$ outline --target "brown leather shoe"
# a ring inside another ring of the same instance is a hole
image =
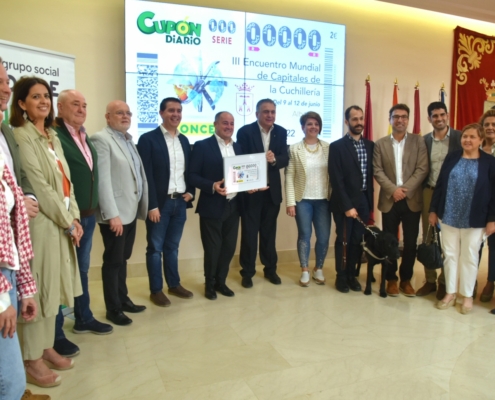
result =
[[[426,296],[433,292],[434,292],[437,290],[436,283],[426,282],[425,282],[423,286],[419,289],[417,290],[416,295],[417,296]]]
[[[168,291],[169,294],[174,295],[181,298],[186,299],[190,299],[193,297],[193,293],[187,290],[180,285],[178,286],[173,288],[169,288]]]
[[[388,281],[387,283],[386,292],[389,296],[393,297],[397,297],[399,295],[399,291],[396,279],[392,281]]]
[[[401,281],[400,285],[399,286],[399,291],[403,294],[408,297],[415,297],[416,295],[415,291],[411,285],[410,281]]]
[[[492,300],[494,293],[495,286],[493,281],[487,281],[487,283],[482,292],[480,296],[480,301],[483,302],[489,302]]]
[[[445,284],[443,284],[439,282],[438,285],[436,296],[437,300],[441,300],[445,297],[446,293],[446,288]]]
[[[29,390],[25,390],[24,394],[21,399],[22,400],[50,400],[51,398],[50,396],[46,395],[42,395],[34,394]]]
[[[171,303],[170,301],[162,291],[159,292],[150,294],[150,299],[154,305],[161,307],[168,307],[172,304]]]

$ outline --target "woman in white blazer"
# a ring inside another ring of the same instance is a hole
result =
[[[329,201],[331,189],[328,172],[328,164],[329,144],[318,138],[322,128],[322,121],[320,115],[314,112],[308,112],[299,119],[305,136],[302,141],[290,146],[290,160],[285,175],[285,182],[287,215],[295,217],[298,230],[297,247],[302,273],[299,283],[302,287],[307,287],[310,282],[309,266],[310,242],[313,226],[316,234],[316,242],[315,246],[316,262],[313,272],[313,278],[317,284],[322,285],[325,281],[322,270],[328,249],[331,221],[331,214],[329,208]]]

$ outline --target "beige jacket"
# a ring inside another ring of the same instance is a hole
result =
[[[404,152],[402,160],[402,187],[407,189],[406,198],[407,205],[411,211],[417,212],[422,210],[423,197],[422,194],[422,183],[428,174],[429,170],[427,149],[423,137],[419,135],[408,133],[404,147]],[[393,194],[398,187],[397,185],[395,161],[394,153],[391,136],[390,135],[380,139],[375,143],[373,161],[374,176],[380,187],[378,209],[382,212],[386,213],[390,211],[394,203]]]
[[[306,186],[306,151],[304,145],[304,140],[290,146],[289,155],[289,164],[285,172],[285,181],[286,203],[287,207],[296,205],[296,203],[302,200]],[[329,149],[329,143],[320,140],[320,141],[325,159],[328,161]],[[327,172],[328,187],[329,191],[327,195],[327,200],[330,199],[332,189],[331,188],[329,177]]]
[[[75,249],[69,237],[64,234],[64,230],[69,227],[74,219],[79,219],[79,211],[71,184],[70,205],[69,210],[65,207],[63,189],[63,179],[53,156],[48,149],[48,139],[41,135],[32,123],[28,122],[22,127],[15,128],[14,134],[19,146],[21,162],[38,200],[40,211],[35,219],[30,220],[30,230],[33,246],[34,258],[31,262],[33,276],[37,284],[38,292],[35,297],[41,310],[35,320],[56,315],[60,304],[73,306],[74,298],[82,294],[80,277]],[[62,164],[66,176],[70,181],[70,171],[64,156],[63,150],[55,131],[50,129],[49,134],[55,151]]]

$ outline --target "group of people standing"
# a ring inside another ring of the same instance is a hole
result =
[[[374,143],[362,137],[364,117],[361,107],[351,106],[345,112],[346,135],[330,145],[319,139],[323,121],[316,112],[306,112],[300,120],[305,139],[287,148],[287,130],[276,124],[276,105],[270,98],[258,101],[255,122],[239,129],[234,143],[234,116],[228,112],[217,112],[214,122],[215,134],[190,146],[188,139],[179,132],[183,106],[178,98],[165,98],[160,104],[161,125],[140,136],[136,147],[129,132],[133,115],[125,101],[109,102],[105,115],[107,126],[89,138],[84,128],[87,104],[83,95],[75,90],[62,90],[57,99],[58,118],[55,114],[52,92],[46,81],[35,77],[21,77],[14,85],[9,125],[2,120],[0,139],[0,234],[0,398],[47,399],[47,395],[35,395],[24,389],[26,381],[41,387],[52,387],[62,383],[58,371],[72,369],[79,347],[64,336],[61,304],[75,308],[74,333],[111,334],[114,326],[96,320],[91,312],[88,279],[93,233],[98,223],[104,246],[102,274],[106,319],[115,325],[125,326],[133,323],[127,314],[143,312],[147,307],[132,303],[126,286],[127,262],[131,256],[136,234],[137,219],[146,220],[147,239],[146,258],[151,303],[164,308],[172,304],[164,292],[163,272],[169,295],[191,300],[193,293],[182,286],[178,266],[178,252],[187,212],[200,189],[197,210],[204,253],[205,298],[215,300],[218,293],[229,298],[236,294],[225,284],[241,224],[240,256],[242,287],[253,288],[258,250],[266,280],[277,286],[282,282],[277,273],[276,230],[282,197],[281,170],[285,169],[286,214],[295,217],[298,231],[297,249],[301,267],[300,286],[307,287],[312,279],[321,286],[325,283],[323,268],[328,249],[332,214],[336,227],[335,253],[337,277],[334,285],[340,293],[362,290],[355,273],[360,254],[364,225],[374,208],[373,177],[380,186],[378,209],[382,212],[383,229],[396,235],[402,222],[405,248],[397,280],[397,262],[388,269],[388,295],[426,295],[436,290],[441,310],[455,303],[457,268],[460,262],[460,291],[464,298],[461,313],[471,309],[481,242],[495,230],[495,157],[495,110],[485,113],[480,125],[468,125],[462,133],[449,128],[447,109],[443,103],[431,103],[427,112],[435,131],[423,137],[406,133],[410,109],[402,103],[389,110],[392,134]],[[411,284],[421,212],[424,224],[441,222],[446,272],[440,276],[437,290],[436,276],[427,272],[427,282],[416,293]],[[225,157],[263,152],[267,165],[267,187],[240,193],[230,193],[225,186],[223,163]],[[0,60],[0,111],[5,111],[11,95],[7,74]],[[495,249],[490,254],[490,273],[481,298],[489,301],[493,295],[495,271]],[[313,226],[316,233],[316,267],[309,273],[310,243]]]

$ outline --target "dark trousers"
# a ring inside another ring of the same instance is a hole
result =
[[[280,204],[274,204],[271,197],[270,189],[249,194],[245,193],[246,205],[241,217],[241,247],[240,252],[241,276],[246,277],[250,277],[254,276],[256,272],[255,268],[258,249],[258,235],[259,237],[259,250],[261,262],[264,266],[264,272],[266,276],[275,273],[277,268],[276,236],[277,224],[277,219],[280,209]]]
[[[225,284],[229,269],[230,263],[233,257],[235,250],[237,241],[239,222],[238,201],[236,196],[230,201],[226,202],[222,217],[220,218],[208,218],[200,217],[200,230],[201,238],[204,250],[204,268],[205,282],[208,284],[217,284],[221,285]]]
[[[104,299],[107,311],[114,310],[121,310],[122,304],[130,300],[128,296],[128,292],[126,283],[127,267],[127,261],[131,256],[136,233],[136,219],[129,224],[123,226],[123,234],[117,237],[108,224],[99,224],[104,246],[102,272]]]
[[[489,236],[487,240],[488,244],[489,257],[488,258],[488,281],[494,282],[495,280],[495,234],[493,234]],[[481,253],[480,255],[480,260],[481,258]]]
[[[416,257],[417,242],[421,212],[414,212],[409,209],[406,199],[394,203],[390,211],[386,213],[382,213],[382,222],[384,231],[397,235],[400,223],[402,222],[403,232],[403,240],[404,248],[399,273],[401,282],[411,280],[413,273],[413,269]],[[387,274],[386,279],[390,281],[398,280],[396,273],[398,268],[397,261],[391,261],[387,269]]]
[[[345,216],[345,213],[333,213],[336,229],[335,254],[335,261],[337,276],[341,276],[347,278],[355,277],[356,266],[362,251],[361,244],[363,236],[365,232],[365,227],[356,219]],[[361,220],[367,224],[370,211],[365,190],[361,196],[359,205],[356,209]],[[343,260],[344,225],[346,228],[346,236],[345,240],[347,244],[346,253],[346,265],[344,269]]]

